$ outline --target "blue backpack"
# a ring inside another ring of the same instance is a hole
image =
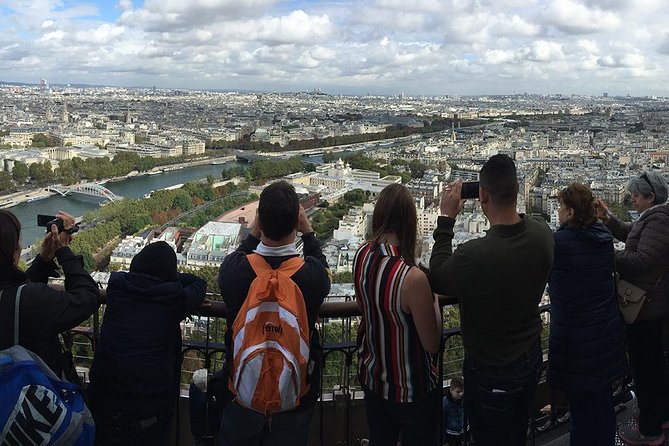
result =
[[[54,373],[37,355],[18,345],[19,323],[19,306],[23,284],[17,289],[12,308],[13,322],[8,329],[13,329],[15,345],[0,352],[0,445],[15,446],[71,446],[87,446],[94,444],[95,426],[91,414],[84,402],[79,386],[60,379]],[[0,301],[2,300],[5,289],[0,291]]]

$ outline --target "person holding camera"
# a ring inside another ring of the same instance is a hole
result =
[[[77,376],[73,364],[65,359],[57,334],[77,326],[97,311],[99,304],[99,294],[97,285],[85,269],[82,258],[74,254],[68,246],[74,233],[78,228],[73,217],[61,211],[55,216],[59,221],[49,225],[39,253],[25,273],[19,269],[21,226],[15,215],[8,210],[0,210],[0,320],[0,350],[14,346],[14,333],[11,329],[14,325],[16,296],[20,291],[18,344],[38,355],[57,376]],[[57,260],[65,276],[65,290],[52,288],[47,285],[49,277],[59,277],[55,260]]]
[[[530,410],[542,360],[540,337],[542,325],[538,306],[552,267],[554,247],[552,233],[544,222],[517,212],[516,207],[519,187],[515,163],[507,155],[499,154],[489,158],[480,171],[479,201],[491,226],[485,237],[469,241],[452,250],[455,219],[463,207],[462,182],[458,181],[445,188],[440,205],[441,214],[434,232],[434,245],[430,262],[430,282],[434,292],[457,297],[460,305],[462,334],[465,353],[463,368],[467,391],[464,396],[465,412],[477,445],[525,445]]]

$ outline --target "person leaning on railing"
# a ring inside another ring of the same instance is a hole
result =
[[[552,272],[549,282],[549,293],[551,298],[548,381],[550,385],[565,392],[570,405],[571,419],[570,441],[572,446],[606,446],[614,444],[616,428],[612,386],[613,381],[624,375],[626,369],[623,324],[615,296],[613,238],[608,229],[596,219],[592,193],[585,185],[574,183],[559,192],[558,197],[560,206],[558,213],[560,227],[554,235],[556,245]]]
[[[358,249],[353,262],[353,271],[356,299],[362,315],[358,335],[359,356],[358,377],[364,391],[366,411],[371,445],[395,445],[401,433],[402,445],[435,445],[438,437],[441,391],[432,355],[439,350],[441,318],[437,302],[430,288],[426,275],[415,264],[415,247],[417,224],[415,204],[410,192],[402,184],[392,184],[382,190],[375,205],[372,222],[373,238]]]
[[[0,350],[10,347],[14,344],[14,333],[8,331],[14,324],[10,323],[15,314],[9,308],[13,308],[16,291],[20,285],[25,285],[21,292],[19,311],[19,344],[39,356],[57,376],[65,376],[71,381],[76,380],[76,373],[71,358],[65,357],[57,335],[75,327],[91,316],[98,308],[99,293],[97,285],[85,269],[82,258],[74,254],[68,246],[72,238],[71,233],[76,226],[74,218],[70,215],[60,211],[57,215],[63,222],[63,230],[59,233],[56,224],[52,225],[42,242],[40,252],[25,273],[18,268],[21,249],[20,242],[21,224],[11,211],[0,210],[0,288],[2,295],[0,302]],[[49,277],[58,277],[57,266],[53,259],[57,259],[65,277],[65,288],[60,290],[50,288],[47,284]]]
[[[149,243],[133,258],[128,272],[116,272],[111,275],[107,289],[106,308],[90,373],[90,407],[96,423],[96,445],[167,445],[174,408],[178,399],[182,355],[180,322],[190,314],[196,313],[206,296],[207,283],[196,275],[177,272],[177,259],[174,249],[164,241]]]
[[[628,352],[634,379],[639,411],[638,424],[633,427],[625,426],[618,432],[621,439],[629,444],[661,444],[666,440],[662,429],[669,429],[669,374],[663,350],[663,330],[669,310],[669,279],[666,272],[669,267],[669,207],[667,203],[668,191],[667,183],[660,173],[649,171],[630,181],[627,188],[631,195],[632,206],[640,213],[640,218],[632,223],[622,222],[610,213],[605,203],[599,199],[596,204],[597,215],[611,231],[615,238],[625,243],[625,249],[615,253],[615,267],[621,278],[645,290],[649,296],[641,309],[636,321],[626,327]]]

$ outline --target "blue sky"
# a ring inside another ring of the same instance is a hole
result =
[[[669,95],[669,85],[666,81],[669,64],[669,11],[664,0],[365,0],[317,1],[245,0],[0,0],[0,80],[35,82],[44,77],[53,83],[80,83],[113,85],[287,91],[319,89],[333,93],[427,94],[434,95],[528,93]]]

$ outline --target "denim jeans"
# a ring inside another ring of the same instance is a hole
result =
[[[441,408],[441,389],[437,389],[422,401],[406,403],[400,403],[386,400],[370,390],[363,387],[365,395],[365,405],[369,431],[369,446],[396,446],[401,433],[402,446],[432,446],[438,444],[439,429]]]
[[[529,412],[533,401],[543,355],[538,341],[535,346],[512,363],[501,366],[482,365],[466,357],[463,365],[465,385],[464,401],[465,407],[465,416],[471,427],[473,437],[477,446],[499,445],[503,446],[526,445]]]
[[[285,445],[306,446],[313,412],[313,407],[278,413],[272,415],[271,419],[260,413],[241,406],[234,401],[227,404],[223,410],[220,432],[220,446],[281,446]]]

